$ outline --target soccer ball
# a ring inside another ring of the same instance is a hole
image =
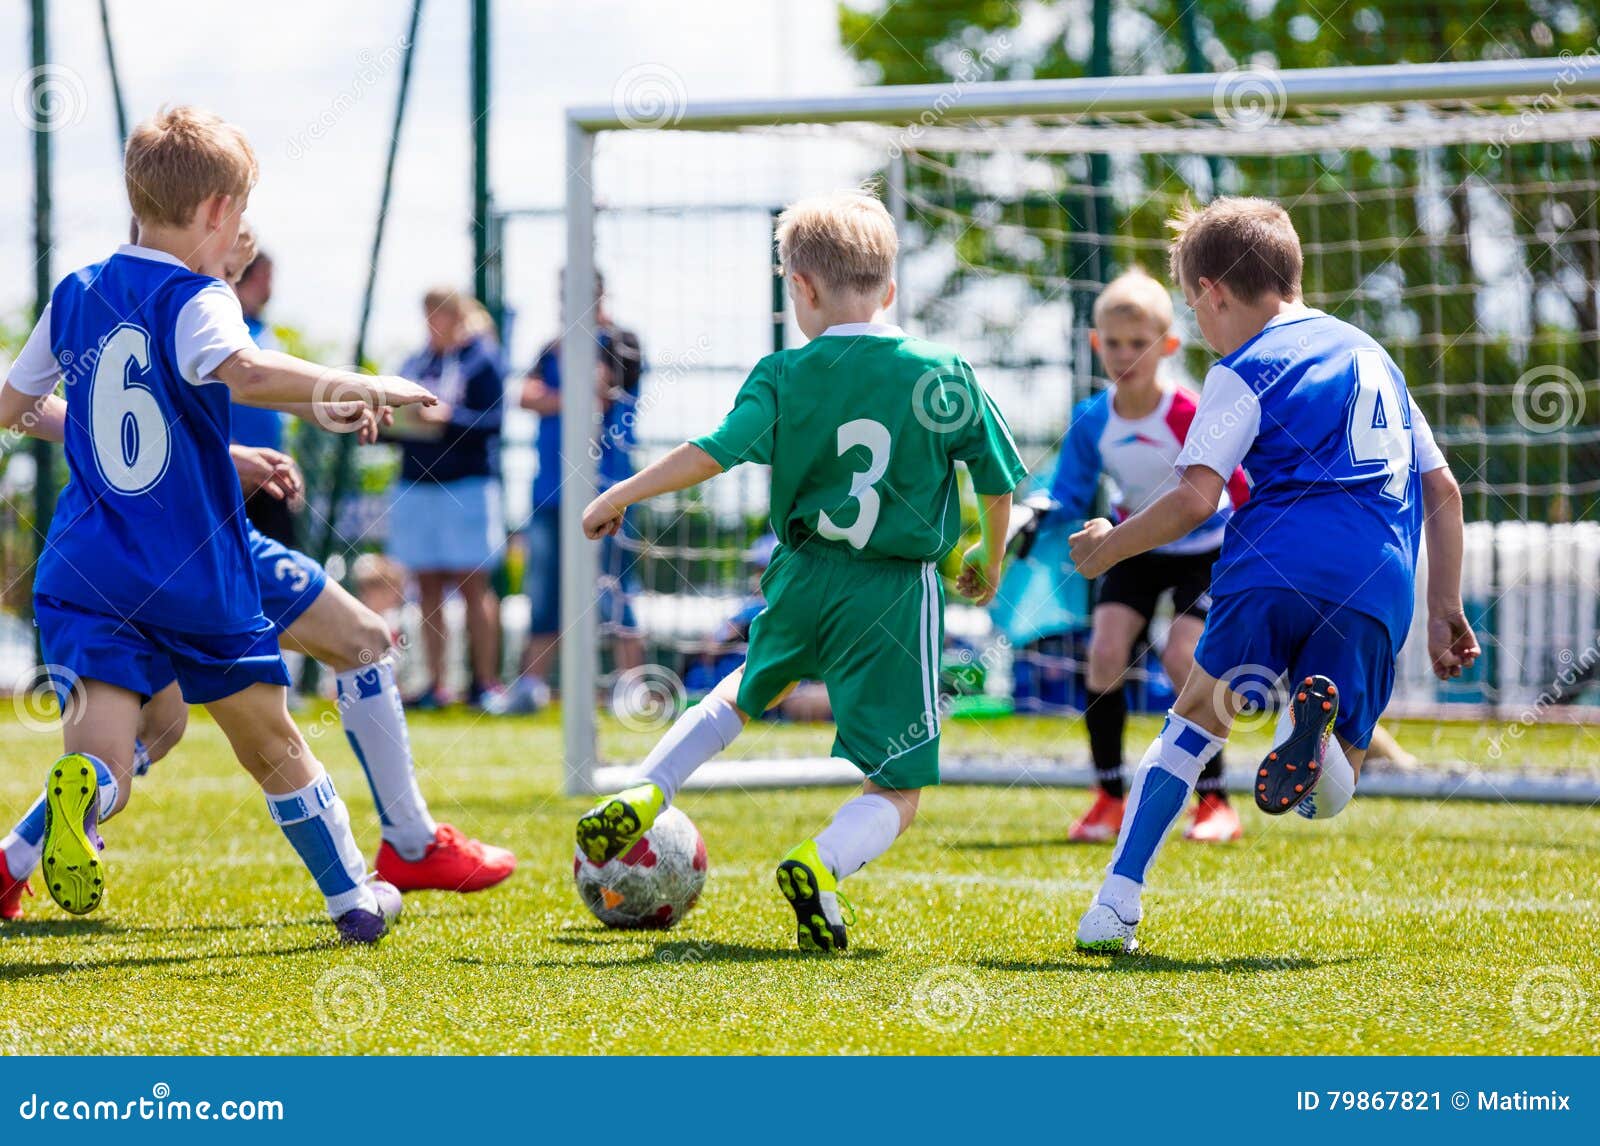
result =
[[[695,905],[708,873],[706,845],[692,821],[682,812],[670,807],[631,849],[605,864],[595,865],[580,850],[574,855],[574,878],[583,903],[607,927],[627,929],[666,929],[678,923]]]

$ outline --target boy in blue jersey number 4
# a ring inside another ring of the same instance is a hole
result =
[[[1463,520],[1459,489],[1396,365],[1376,342],[1358,329],[1301,302],[1301,247],[1286,210],[1269,200],[1225,198],[1177,217],[1170,266],[1207,342],[1222,356],[1210,371],[1179,461],[1181,484],[1118,526],[1097,518],[1071,539],[1072,557],[1085,577],[1182,536],[1215,512],[1227,478],[1241,462],[1252,483],[1251,496],[1230,520],[1213,574],[1212,604],[1187,682],[1137,769],[1110,868],[1076,935],[1079,949],[1113,953],[1135,950],[1145,875],[1207,761],[1221,750],[1232,720],[1264,683],[1286,675],[1291,689],[1276,747],[1258,767],[1253,788],[1261,811],[1328,819],[1349,803],[1376,722],[1392,692],[1395,661],[1412,619],[1418,544],[1425,531],[1430,556],[1427,593],[1429,655],[1439,678],[1456,677],[1480,652],[1460,602]]]
[[[354,943],[378,941],[399,909],[398,891],[368,877],[344,804],[287,713],[287,675],[251,563],[240,487],[227,446],[231,400],[310,415],[329,393],[377,407],[433,402],[427,391],[405,380],[331,371],[254,345],[224,274],[258,169],[243,133],[214,116],[179,106],[140,125],[127,142],[124,174],[141,241],[62,279],[0,392],[0,424],[63,442],[70,471],[35,576],[35,613],[46,661],[62,696],[65,752],[46,775],[46,821],[41,864],[45,885],[62,909],[82,915],[99,905],[106,885],[99,826],[128,802],[141,705],[175,677],[186,701],[206,705],[265,794],[270,812],[315,879],[341,937]]]

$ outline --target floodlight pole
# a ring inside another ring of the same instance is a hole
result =
[[[473,0],[471,22],[471,98],[473,153],[472,225],[474,260],[473,294],[481,303],[498,305],[498,301],[491,299],[491,281],[490,264],[492,260],[489,193],[490,9],[489,0]]]
[[[38,320],[50,300],[53,283],[52,258],[53,245],[51,140],[59,101],[46,93],[49,85],[48,0],[30,0],[31,30],[30,122],[33,138],[34,196],[34,320]],[[50,442],[35,438],[31,443],[31,453],[35,463],[34,492],[34,544],[36,561],[42,555],[56,501],[54,449]]]

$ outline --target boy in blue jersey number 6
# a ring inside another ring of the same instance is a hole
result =
[[[1227,477],[1242,463],[1252,483],[1250,499],[1233,514],[1213,573],[1212,604],[1187,682],[1135,774],[1127,810],[1105,881],[1076,932],[1079,949],[1111,953],[1135,950],[1145,874],[1206,763],[1224,744],[1232,720],[1264,682],[1286,676],[1292,689],[1275,748],[1258,767],[1253,787],[1260,810],[1323,819],[1339,813],[1351,798],[1371,734],[1392,692],[1395,662],[1412,618],[1418,545],[1425,530],[1430,557],[1427,590],[1429,652],[1436,675],[1448,679],[1472,664],[1480,651],[1461,606],[1462,514],[1459,489],[1393,361],[1370,336],[1301,302],[1302,249],[1286,210],[1269,200],[1225,198],[1177,217],[1170,266],[1207,342],[1223,357],[1211,369],[1182,453],[1180,485],[1118,526],[1097,518],[1071,539],[1073,562],[1086,577],[1183,535],[1215,512]]]
[[[209,114],[179,106],[138,126],[125,148],[126,185],[141,241],[62,279],[0,392],[0,424],[44,437],[63,435],[69,473],[35,576],[35,613],[45,657],[62,696],[65,751],[46,776],[47,819],[42,849],[43,882],[62,909],[81,915],[98,906],[106,885],[99,826],[127,802],[141,705],[175,676],[186,701],[206,705],[265,794],[270,812],[310,871],[344,940],[375,943],[399,908],[398,892],[368,877],[344,806],[286,710],[287,675],[251,564],[240,487],[228,449],[230,400],[308,414],[328,395],[376,406],[432,403],[429,392],[405,380],[331,371],[254,345],[233,292],[221,281],[258,171],[254,155],[240,130]]]

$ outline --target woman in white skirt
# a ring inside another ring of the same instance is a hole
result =
[[[434,289],[424,297],[428,334],[427,346],[404,363],[399,373],[439,394],[440,402],[418,417],[402,442],[402,469],[389,517],[389,554],[417,577],[423,621],[424,651],[430,685],[413,703],[424,708],[443,705],[446,639],[442,608],[447,592],[457,589],[465,604],[473,674],[470,702],[477,705],[500,689],[498,604],[489,581],[505,541],[499,470],[499,447],[505,375],[500,350],[487,312],[474,298],[451,289]]]

